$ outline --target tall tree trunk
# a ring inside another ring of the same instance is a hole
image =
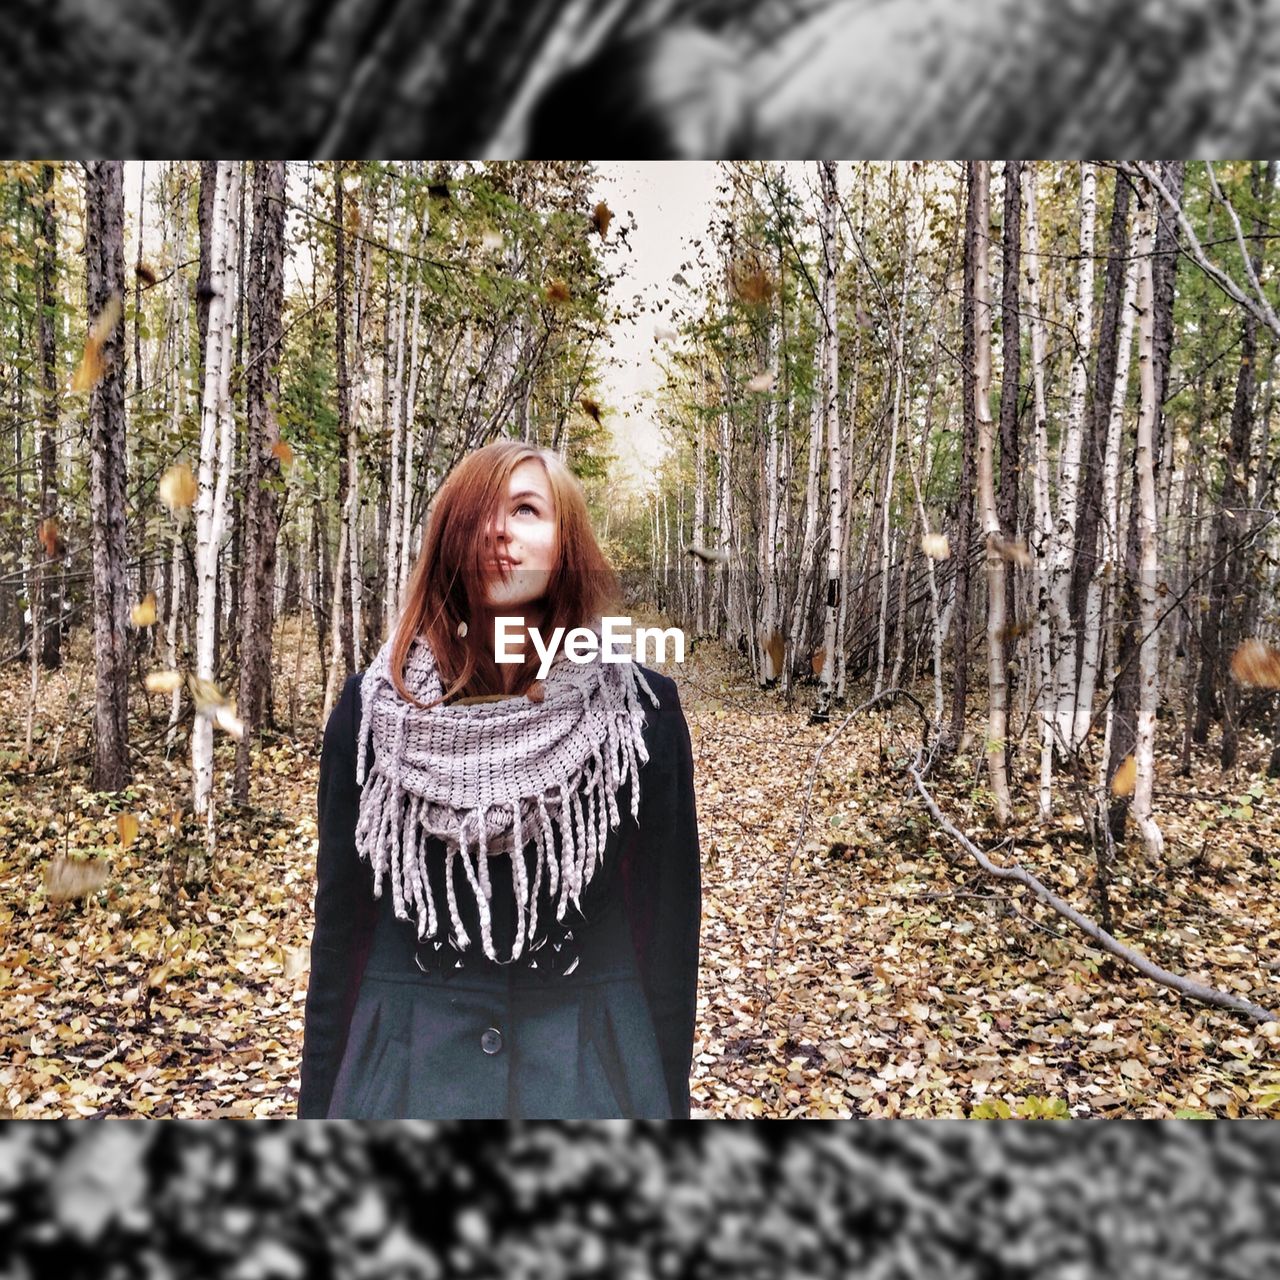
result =
[[[201,415],[201,435],[196,512],[196,680],[213,682],[216,668],[216,634],[219,609],[219,553],[225,530],[235,431],[230,392],[236,312],[235,254],[238,237],[239,192],[241,168],[239,161],[218,161],[210,223],[210,301]],[[187,859],[186,880],[197,885],[206,879],[216,845],[216,807],[213,786],[213,722],[210,714],[198,712],[191,733],[194,812],[206,825],[205,845],[193,847]]]
[[[335,325],[338,420],[340,459],[337,499],[345,529],[351,505],[349,498],[351,479],[352,432],[347,342],[347,290],[344,167],[341,161],[334,164],[335,273]],[[355,669],[354,639],[351,612],[351,581],[345,561],[347,538],[342,538],[343,554],[334,562],[336,606],[341,616],[337,623],[346,675],[353,674]]]
[[[967,162],[965,240],[963,276],[962,331],[963,440],[954,554],[956,561],[954,615],[954,666],[950,734],[954,745],[963,738],[968,686],[967,658],[970,596],[970,554],[972,542],[976,436],[973,335],[975,242],[979,233],[987,235],[987,227],[978,225],[975,162]]]
[[[1114,640],[1108,643],[1109,627],[1121,550],[1119,542],[1119,474],[1138,281],[1137,226],[1128,243],[1122,297],[1118,309],[1118,341],[1115,350],[1116,371],[1111,383],[1111,400],[1105,419],[1101,406],[1095,412],[1095,420],[1106,422],[1102,448],[1101,499],[1090,499],[1101,515],[1102,555],[1092,557],[1094,568],[1087,588],[1081,621],[1082,647],[1080,653],[1078,696],[1074,723],[1075,747],[1081,746],[1090,728],[1093,712],[1093,696],[1099,681],[1099,667],[1105,650],[1109,661],[1114,662]],[[1101,682],[1109,698],[1112,680],[1104,675]],[[1113,715],[1107,714],[1108,725],[1113,722]]]
[[[1138,519],[1140,506],[1137,476],[1134,470],[1125,547],[1125,573],[1117,603],[1118,616],[1126,620],[1120,636],[1116,659],[1115,711],[1107,767],[1108,783],[1124,760],[1135,751],[1139,697],[1139,674],[1138,651],[1140,632],[1135,622],[1140,610],[1138,591],[1140,544]],[[1168,376],[1172,337],[1179,230],[1176,218],[1169,210],[1159,207],[1155,244],[1155,261],[1152,267],[1154,323],[1153,370],[1158,413],[1163,402]],[[1109,822],[1112,838],[1118,843],[1123,840],[1130,799],[1125,794],[1110,801]],[[1185,171],[1184,161],[1167,161],[1162,164],[1162,183],[1178,201],[1181,197]]]
[[[1252,614],[1255,591],[1248,563],[1257,556],[1247,543],[1254,524],[1249,508],[1249,483],[1257,381],[1258,321],[1252,312],[1245,311],[1242,323],[1241,349],[1219,517],[1231,524],[1228,535],[1233,545],[1225,564],[1223,604],[1217,647],[1217,679],[1221,682],[1223,725],[1220,761],[1223,769],[1233,769],[1238,754],[1240,689],[1229,673],[1230,654],[1245,637]],[[1268,225],[1264,191],[1269,197],[1274,171],[1274,161],[1268,162],[1265,171],[1261,161],[1252,162],[1251,191],[1256,207],[1253,241],[1250,253],[1255,276],[1259,271]]]
[[[39,315],[38,322],[41,374],[41,414],[42,428],[40,452],[41,516],[46,530],[52,532],[59,516],[57,470],[57,438],[59,406],[56,331],[58,296],[56,285],[57,263],[57,224],[53,191],[56,170],[51,163],[41,165],[41,246],[39,252]],[[49,555],[48,550],[56,547],[56,538],[47,541],[46,552],[40,571],[40,663],[47,670],[59,668],[62,662],[61,639],[62,601],[61,583],[63,571],[61,557]]]
[[[997,510],[1001,527],[1013,539],[1018,533],[1018,495],[1021,483],[1022,463],[1019,439],[1019,403],[1021,391],[1021,311],[1019,289],[1021,253],[1022,162],[1012,160],[1003,162],[1002,274],[1000,339],[1002,356],[1000,406],[1000,459]],[[1015,574],[1006,574],[1006,610],[1007,630],[1013,632],[1017,619],[1017,584]],[[1016,664],[1010,662],[1008,669],[1011,688]],[[1023,675],[1021,684],[1028,683]]]
[[[1136,777],[1132,809],[1149,857],[1158,861],[1163,850],[1163,835],[1153,816],[1154,754],[1157,709],[1159,704],[1157,625],[1158,614],[1157,575],[1159,570],[1154,466],[1155,426],[1159,407],[1154,369],[1155,347],[1153,268],[1155,193],[1146,189],[1140,214],[1138,305],[1139,311],[1139,353],[1140,401],[1135,462],[1138,484],[1141,622],[1142,630],[1139,661],[1139,701],[1135,749]]]
[[[1087,162],[1081,165],[1080,254],[1076,293],[1075,328],[1069,384],[1066,433],[1060,456],[1056,537],[1050,559],[1050,607],[1057,634],[1055,641],[1055,737],[1063,753],[1070,749],[1076,700],[1076,633],[1070,609],[1070,591],[1081,477],[1080,473],[1088,389],[1088,360],[1092,334],[1094,268],[1093,263],[1097,177],[1095,165]]]
[[[837,624],[841,594],[844,505],[844,486],[838,403],[837,238],[839,201],[836,166],[834,162],[822,161],[820,171],[823,209],[822,232],[823,263],[822,284],[822,322],[827,335],[821,392],[824,398],[824,416],[827,428],[829,514],[829,540],[824,635],[824,657],[815,721],[825,721],[829,717],[836,667]]]
[[[1049,444],[1045,379],[1046,345],[1045,323],[1041,306],[1040,281],[1042,258],[1038,225],[1036,164],[1032,161],[1024,172],[1024,193],[1028,250],[1025,269],[1030,317],[1034,432],[1034,533],[1030,543],[1034,558],[1034,583],[1039,684],[1037,702],[1040,725],[1040,761],[1038,799],[1039,818],[1043,823],[1051,817],[1054,746],[1054,703],[1051,617],[1048,570],[1053,541],[1054,525],[1049,482]]]
[[[975,235],[974,298],[975,415],[977,426],[978,498],[985,543],[988,592],[987,623],[988,685],[989,696],[986,753],[989,780],[995,801],[997,823],[1005,826],[1012,816],[1007,767],[1007,743],[1008,696],[1005,653],[1006,567],[1000,544],[1003,537],[996,501],[994,473],[995,433],[990,404],[992,377],[991,296],[987,229],[990,223],[990,162],[976,162],[970,174],[976,188],[976,217],[979,234]]]
[[[118,791],[132,780],[128,751],[128,676],[129,672],[126,506],[125,340],[122,320],[112,326],[99,348],[104,374],[89,396],[95,674],[95,738],[92,786],[97,791]],[[124,292],[124,224],[123,161],[99,161],[86,163],[86,277],[88,314],[93,325],[108,307],[122,307]]]
[[[1070,600],[1071,617],[1076,636],[1077,688],[1071,749],[1078,752],[1091,720],[1100,638],[1098,632],[1099,616],[1096,606],[1090,619],[1091,595],[1099,578],[1098,530],[1101,515],[1100,488],[1118,364],[1117,329],[1122,313],[1122,293],[1128,282],[1128,267],[1133,267],[1128,223],[1130,187],[1125,175],[1116,173],[1103,301],[1099,327],[1091,395],[1086,403],[1083,461],[1083,478],[1076,529]],[[1129,346],[1125,344],[1122,357],[1127,368]],[[1132,285],[1136,292],[1136,274]]]
[[[245,560],[241,606],[239,711],[245,731],[237,746],[234,798],[239,805],[248,802],[252,738],[262,726],[270,675],[273,638],[276,552],[280,509],[279,429],[275,411],[279,390],[279,370],[284,289],[285,169],[284,161],[257,161],[253,170],[253,233],[250,247],[247,297],[249,312],[249,362],[247,386],[247,474],[244,488]]]

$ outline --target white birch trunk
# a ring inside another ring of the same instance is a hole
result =
[[[897,446],[905,371],[903,358],[906,321],[906,306],[911,268],[909,253],[904,264],[895,346],[893,375],[894,385],[891,415],[891,435],[882,503],[881,524],[880,597],[876,674],[873,694],[877,696],[883,691],[889,592],[890,534],[889,522],[895,477]]]
[[[764,597],[761,624],[761,685],[778,679],[782,663],[775,658],[781,651],[781,631],[778,583],[778,526],[780,505],[778,402],[771,394],[766,407],[765,430],[766,438],[764,478],[765,525],[762,541],[762,563],[764,575]],[[769,325],[767,369],[776,369],[780,354],[777,331]]]
[[[1138,286],[1140,406],[1137,433],[1136,458],[1138,481],[1140,563],[1141,641],[1139,657],[1139,699],[1135,748],[1136,780],[1131,809],[1150,859],[1159,860],[1163,850],[1163,835],[1153,816],[1154,752],[1157,707],[1159,702],[1157,629],[1158,605],[1156,586],[1158,559],[1153,446],[1157,411],[1154,369],[1153,257],[1155,222],[1155,194],[1148,189],[1143,192],[1143,206],[1139,214],[1141,233],[1138,244],[1139,274]]]
[[[985,541],[988,594],[987,637],[989,700],[986,751],[988,774],[1000,825],[1006,825],[1012,816],[1007,765],[1007,678],[1004,645],[1006,602],[1005,561],[998,548],[1002,535],[995,498],[994,475],[995,434],[990,401],[992,382],[992,311],[987,233],[990,219],[990,162],[976,163],[978,234],[975,238],[974,277],[975,377],[974,387],[977,442],[978,500]]]
[[[792,608],[791,624],[787,641],[787,677],[784,688],[789,692],[791,685],[791,673],[795,667],[794,654],[803,639],[814,567],[812,563],[817,531],[819,486],[822,450],[822,403],[820,395],[814,397],[810,418],[809,456],[806,489],[804,532],[796,568],[797,593]],[[815,353],[815,385],[820,387],[825,365],[826,331],[820,326]]]
[[[837,243],[837,220],[839,201],[835,162],[824,161],[819,165],[823,196],[823,288],[822,301],[823,321],[826,337],[822,390],[827,431],[829,504],[829,541],[824,629],[824,658],[817,709],[819,719],[829,715],[835,677],[838,609],[841,591],[843,536],[843,462],[839,427],[838,392]]]
[[[201,439],[196,510],[196,678],[211,681],[214,675],[219,549],[225,529],[228,488],[231,476],[234,436],[230,392],[237,291],[235,253],[237,242],[241,163],[220,161],[217,166],[211,225],[211,285],[205,375],[201,413]],[[194,813],[206,820],[206,853],[211,858],[215,845],[213,789],[213,725],[209,716],[196,714],[191,737]],[[203,871],[194,855],[188,864],[188,879],[200,880]]]
[[[1047,406],[1044,375],[1047,342],[1040,295],[1040,249],[1037,215],[1036,163],[1032,161],[1023,169],[1026,247],[1022,259],[1028,286],[1034,413],[1034,529],[1032,541],[1035,560],[1036,630],[1040,680],[1037,702],[1040,717],[1041,743],[1038,810],[1042,823],[1051,817],[1054,733],[1054,698],[1049,565],[1053,543],[1054,525],[1050,494]]]
[[[1080,251],[1072,364],[1070,371],[1066,433],[1060,457],[1056,535],[1050,559],[1050,608],[1054,626],[1056,735],[1064,752],[1071,742],[1076,700],[1076,634],[1071,620],[1069,599],[1078,508],[1080,469],[1088,378],[1088,358],[1092,335],[1094,262],[1097,192],[1096,166],[1087,162],[1081,165]]]
[[[404,395],[406,340],[405,333],[409,268],[403,252],[407,249],[407,208],[409,193],[402,189],[402,208],[396,219],[397,226],[387,240],[400,250],[400,256],[390,256],[388,261],[397,263],[400,270],[398,305],[394,329],[394,371],[391,383],[389,413],[391,426],[389,500],[386,543],[385,582],[386,599],[383,616],[383,639],[389,635],[395,623],[400,604],[399,575],[400,562],[399,545],[403,525],[401,471],[401,455],[403,451]]]
[[[1113,603],[1116,575],[1121,552],[1118,535],[1118,480],[1123,420],[1128,388],[1138,277],[1136,222],[1129,237],[1129,257],[1124,281],[1117,349],[1116,375],[1108,414],[1102,473],[1101,530],[1102,547],[1087,588],[1084,637],[1072,739],[1073,751],[1080,748],[1091,725],[1093,697],[1098,680],[1099,663]],[[1114,647],[1110,647],[1109,661],[1114,661]],[[1112,680],[1106,678],[1104,684],[1109,690]]]

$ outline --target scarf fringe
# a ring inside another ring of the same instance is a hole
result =
[[[621,664],[623,679],[575,686],[582,700],[582,715],[592,737],[591,756],[568,776],[542,793],[455,812],[456,826],[436,834],[446,845],[446,895],[453,943],[461,950],[471,945],[458,905],[453,862],[459,857],[477,905],[483,954],[501,965],[518,960],[537,936],[538,904],[545,876],[558,921],[563,922],[570,903],[580,910],[581,895],[602,863],[609,831],[621,825],[616,790],[631,780],[631,816],[639,819],[639,769],[650,757],[643,738],[645,712],[639,696],[643,692],[656,709],[661,704],[636,663]],[[415,923],[420,942],[437,936],[440,926],[427,863],[432,800],[412,792],[403,785],[405,739],[409,716],[425,714],[405,705],[396,716],[390,748],[379,748],[371,770],[366,767],[374,706],[384,687],[392,688],[387,667],[388,645],[384,645],[364,675],[356,780],[362,791],[356,831],[357,851],[374,869],[374,898],[381,898],[385,878],[389,877],[395,916]],[[516,908],[516,934],[509,959],[499,960],[494,948],[489,858],[506,854],[512,858],[512,884]],[[535,874],[530,887],[524,850],[533,845]],[[560,827],[560,847],[557,859],[553,825]],[[598,689],[604,706],[593,706],[591,694]]]

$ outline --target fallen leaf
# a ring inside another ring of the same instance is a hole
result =
[[[139,821],[136,815],[129,813],[122,813],[117,816],[117,829],[121,846],[125,848],[130,847],[136,838],[139,830]]]

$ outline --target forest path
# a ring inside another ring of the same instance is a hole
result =
[[[910,790],[899,763],[915,750],[918,722],[910,709],[860,713],[825,752],[813,789],[804,837],[791,870],[776,952],[770,950],[813,758],[833,727],[807,723],[816,686],[799,684],[794,709],[755,686],[743,658],[709,642],[666,670],[676,678],[692,738],[703,875],[702,957],[691,1086],[695,1117],[1024,1114],[1168,1117],[1181,1110],[1216,1116],[1280,1114],[1280,1065],[1274,1048],[1238,1019],[1185,1002],[1116,966],[1027,899],[1003,897],[935,828]],[[84,761],[92,655],[77,636],[66,669],[44,683],[37,715],[37,753],[47,761],[59,736],[61,768],[29,777],[18,768],[26,717],[10,716],[0,740],[0,939],[7,962],[0,974],[0,1111],[18,1118],[119,1115],[284,1117],[294,1115],[313,912],[318,751],[310,736],[322,686],[312,650],[304,644],[296,733],[267,741],[255,755],[252,807],[219,812],[220,851],[209,888],[170,898],[165,867],[196,834],[180,810],[190,784],[184,749],[163,760],[163,699],[134,700],[134,743],[145,745],[132,787],[114,798],[88,791]],[[1249,739],[1233,777],[1202,764],[1191,779],[1176,778],[1170,752],[1160,755],[1158,790],[1170,856],[1164,868],[1121,858],[1111,893],[1117,935],[1159,963],[1275,1007],[1279,927],[1272,888],[1280,839],[1280,785],[1261,776],[1268,745]],[[1016,767],[1014,844],[992,855],[1019,860],[1080,909],[1096,915],[1093,853],[1078,814],[1062,813],[1042,831],[1031,820],[1034,781],[1023,776],[1024,759]],[[981,785],[981,726],[973,722],[973,744],[934,780],[939,802],[956,823],[993,851],[1002,837],[986,825],[990,802]],[[44,876],[51,859],[69,856],[104,868],[102,887],[78,901],[50,902]],[[287,723],[296,644],[292,620],[277,634],[276,708]],[[0,674],[0,694],[12,708],[25,706],[27,673],[13,666]],[[218,738],[219,796],[229,781],[235,742]]]

